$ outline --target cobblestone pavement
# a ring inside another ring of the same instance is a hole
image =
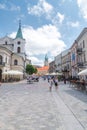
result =
[[[17,83],[14,83],[2,84],[2,86],[0,86],[0,130],[87,130],[87,96],[86,94],[76,90],[73,88],[69,87],[69,85],[65,85],[62,83],[59,84],[59,88],[56,93],[55,88],[53,88],[52,92],[49,92],[49,83],[48,85],[47,81],[39,80],[41,81],[31,84],[27,84],[27,82],[25,81]]]

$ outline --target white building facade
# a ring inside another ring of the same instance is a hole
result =
[[[10,38],[7,36],[3,37],[5,38],[0,38],[0,81],[5,79],[2,78],[4,78],[3,73],[8,71],[11,70],[17,70],[23,73],[24,74],[25,72],[26,64],[31,64],[31,61],[26,58],[25,49],[25,43],[26,43],[24,38],[23,37],[21,29],[21,23],[19,23],[19,26],[18,31],[16,35],[15,39]]]
[[[55,57],[55,71],[58,72],[62,72],[62,53],[61,53]]]

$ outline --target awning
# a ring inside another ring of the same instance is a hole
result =
[[[77,74],[80,75],[87,75],[87,69],[85,69],[81,71]]]

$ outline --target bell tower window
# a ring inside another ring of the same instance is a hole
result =
[[[19,41],[17,43],[19,46],[21,42]]]
[[[17,53],[20,53],[21,52],[21,48],[19,46],[17,49]]]

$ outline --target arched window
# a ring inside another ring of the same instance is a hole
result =
[[[17,49],[18,54],[19,53],[21,52],[21,48],[19,46]]]
[[[18,62],[15,58],[14,63],[14,65],[18,65]]]
[[[1,64],[3,59],[1,55],[0,54],[0,62]]]
[[[19,41],[17,43],[19,46],[21,42]]]

